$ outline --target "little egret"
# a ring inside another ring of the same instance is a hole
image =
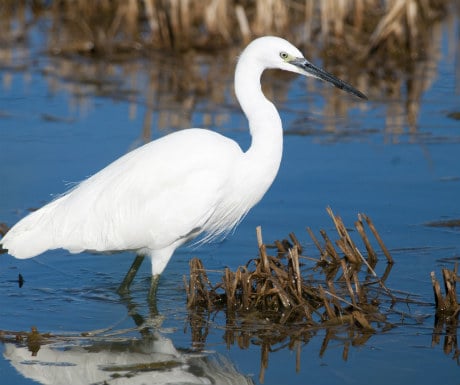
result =
[[[248,120],[252,143],[245,153],[236,142],[213,131],[195,128],[175,132],[144,145],[126,154],[53,201],[22,219],[8,231],[0,243],[12,256],[22,259],[33,257],[51,249],[63,248],[73,253],[85,251],[98,252],[134,251],[137,256],[119,290],[127,290],[145,256],[150,257],[152,272],[151,296],[155,296],[158,280],[175,250],[185,243],[202,234],[201,243],[225,236],[265,194],[277,174],[282,156],[283,132],[281,120],[276,108],[263,94],[259,80],[264,69],[279,69],[324,80],[360,98],[366,99],[365,95],[340,79],[310,63],[297,48],[284,39],[268,36],[256,39],[242,52],[236,67],[234,84],[236,96]]]

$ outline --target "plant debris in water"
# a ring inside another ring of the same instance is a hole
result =
[[[460,363],[460,350],[458,346],[458,339],[457,332],[459,325],[460,303],[459,305],[456,290],[456,282],[460,280],[458,273],[458,264],[455,264],[454,270],[450,270],[446,268],[441,269],[444,283],[445,296],[442,295],[441,288],[434,272],[431,272],[431,278],[434,294],[436,307],[435,322],[432,338],[432,346],[438,345],[445,328],[445,335],[443,349],[446,355],[452,355],[459,365]]]
[[[234,272],[226,268],[219,283],[213,285],[210,281],[202,262],[196,258],[190,261],[190,280],[185,280],[192,338],[196,347],[205,343],[209,328],[209,321],[221,311],[225,312],[226,325],[224,337],[228,346],[237,343],[240,348],[248,348],[250,344],[261,345],[261,366],[259,380],[263,383],[265,370],[268,366],[269,353],[285,347],[296,351],[296,371],[300,370],[300,354],[302,345],[306,344],[322,329],[325,333],[320,352],[321,357],[331,341],[339,341],[343,346],[343,360],[347,359],[350,346],[362,346],[375,332],[383,332],[397,326],[387,317],[393,313],[405,320],[412,318],[419,323],[421,317],[397,310],[397,304],[425,304],[416,299],[416,295],[388,289],[385,283],[393,265],[393,259],[370,218],[360,213],[354,226],[365,248],[365,252],[360,251],[341,219],[328,208],[328,212],[333,221],[338,237],[334,243],[324,230],[320,231],[322,242],[316,237],[311,229],[307,230],[320,256],[315,258],[304,255],[304,250],[293,233],[289,235],[290,240],[275,241],[274,245],[267,245],[262,242],[261,228],[257,229],[259,256],[240,267]],[[446,296],[443,296],[433,272],[432,276],[436,305],[436,317],[432,343],[438,344],[445,325],[446,330],[445,353],[452,354],[458,360],[460,356],[456,338],[459,309],[455,285],[458,276],[456,267],[454,271],[443,270]],[[372,245],[376,241],[386,259],[386,266],[382,274],[377,275],[378,254]],[[276,250],[275,256],[267,254],[269,248]],[[368,236],[369,231],[374,237],[373,243]]]
[[[313,258],[302,255],[303,249],[295,235],[291,232],[290,241],[275,241],[276,255],[272,256],[267,253],[268,246],[263,243],[260,228],[257,229],[259,249],[259,257],[250,261],[233,272],[229,268],[225,269],[221,282],[211,285],[201,260],[194,258],[190,263],[190,281],[186,284],[188,308],[196,310],[217,311],[225,309],[227,317],[256,317],[278,325],[300,324],[311,327],[348,324],[365,331],[374,331],[373,323],[385,323],[386,316],[381,312],[379,306],[383,298],[387,302],[394,302],[398,300],[384,284],[393,260],[369,218],[361,213],[355,225],[366,247],[366,257],[361,253],[351,238],[341,219],[333,214],[332,210],[328,209],[329,214],[333,220],[339,236],[335,247],[324,230],[320,232],[325,244],[321,245],[310,228],[308,231],[320,254],[319,258]],[[371,245],[364,228],[363,222],[367,223],[387,258],[387,269],[382,276],[378,276],[374,269],[377,263],[377,254]],[[306,262],[314,266],[305,270]],[[309,277],[303,277],[306,270]]]

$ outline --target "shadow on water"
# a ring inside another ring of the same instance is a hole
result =
[[[120,133],[109,112],[96,124],[89,122],[108,101],[127,111],[127,119],[140,131],[123,139],[123,149],[132,148],[170,131],[192,126],[212,127],[238,139],[246,133],[246,122],[233,97],[233,69],[244,41],[257,35],[271,33],[285,36],[298,45],[313,62],[323,61],[322,66],[367,93],[372,102],[363,106],[316,81],[295,82],[293,76],[268,72],[263,79],[264,93],[280,107],[287,135],[300,141],[296,151],[307,152],[301,141],[304,136],[321,143],[376,142],[386,145],[417,144],[430,164],[432,144],[453,146],[460,143],[458,94],[460,77],[458,64],[453,77],[445,79],[447,68],[460,60],[458,4],[446,1],[424,1],[392,2],[393,8],[383,10],[379,1],[350,2],[273,2],[273,8],[222,2],[214,9],[197,8],[196,13],[209,15],[204,22],[180,9],[148,8],[154,1],[104,2],[1,2],[0,65],[1,88],[8,97],[1,97],[0,120],[2,161],[0,222],[14,223],[25,213],[22,205],[39,205],[47,193],[31,192],[27,201],[19,203],[4,192],[19,174],[10,175],[11,163],[33,163],[22,150],[30,143],[62,142],[68,131],[75,142],[114,140]],[[41,323],[29,333],[3,331],[4,357],[22,376],[41,383],[153,383],[183,382],[192,383],[255,383],[241,372],[254,373],[261,367],[260,383],[301,382],[306,374],[316,383],[339,382],[363,383],[363,372],[376,370],[384,381],[392,373],[382,373],[382,364],[390,361],[400,382],[430,381],[430,375],[403,375],[421,362],[442,362],[449,383],[458,373],[458,315],[437,313],[429,326],[435,305],[416,274],[417,267],[428,277],[433,265],[452,267],[458,260],[458,247],[450,247],[458,235],[458,209],[441,211],[442,199],[415,200],[424,192],[432,188],[432,174],[428,184],[413,185],[410,198],[381,206],[375,221],[403,213],[414,199],[418,212],[434,206],[418,226],[419,217],[407,219],[410,225],[390,231],[399,243],[419,232],[417,247],[393,246],[397,262],[392,275],[406,286],[398,295],[415,295],[417,301],[395,311],[390,301],[383,302],[391,322],[382,322],[373,334],[353,324],[353,328],[292,325],[288,331],[275,328],[270,321],[248,317],[241,323],[229,323],[222,313],[186,313],[185,290],[178,288],[190,255],[176,257],[182,264],[182,274],[171,270],[166,295],[160,296],[160,315],[143,304],[146,293],[120,299],[94,290],[97,285],[109,293],[123,273],[88,256],[75,259],[74,265],[59,265],[63,254],[51,258],[41,266],[8,265],[2,272],[1,321],[11,326],[15,318],[24,319],[20,325]],[[406,146],[392,155],[390,171],[361,182],[363,155],[356,172],[347,186],[341,175],[333,175],[343,195],[352,184],[362,190],[371,182],[376,189],[390,188],[383,181],[400,166]],[[128,314],[129,322],[95,331],[82,332],[91,317],[122,318]],[[455,191],[460,176],[456,170],[440,175],[444,189]],[[440,240],[424,248],[426,233],[419,228],[437,231],[428,235]],[[413,178],[417,165],[411,164],[401,184]],[[22,279],[12,280],[25,270],[22,292],[15,290]],[[279,205],[292,188],[288,185],[274,205]],[[299,208],[295,207],[281,219],[289,222]],[[364,4],[374,11],[361,13],[354,4]],[[59,277],[40,281],[40,273],[55,274]],[[435,349],[441,343],[444,354],[453,361],[453,366]],[[72,272],[76,265],[90,266],[87,271]],[[426,255],[433,257],[428,266],[419,261]],[[374,201],[385,200],[377,193],[366,198]],[[358,196],[347,205],[367,203]],[[320,170],[316,176],[320,184],[327,171]],[[100,137],[87,135],[87,130],[103,132]],[[288,168],[296,177],[297,164]],[[165,6],[185,2],[157,2]],[[187,25],[200,26],[191,32],[186,29]],[[0,232],[5,232],[6,224],[0,223]],[[450,158],[446,164],[456,163],[458,159]],[[297,377],[285,373],[300,372]],[[396,339],[395,348],[388,347]]]

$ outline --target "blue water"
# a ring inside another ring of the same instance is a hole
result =
[[[179,250],[166,269],[159,288],[159,310],[164,318],[158,330],[178,348],[189,349],[191,345],[182,276],[187,274],[189,257],[199,256],[210,269],[235,268],[257,254],[255,227],[261,224],[266,242],[286,237],[293,230],[312,255],[316,252],[305,230],[307,225],[316,232],[324,228],[333,235],[333,225],[325,210],[329,205],[351,228],[359,211],[370,215],[396,261],[386,285],[391,288],[417,294],[425,306],[400,306],[406,313],[423,315],[420,322],[398,319],[398,327],[372,336],[363,346],[350,346],[347,360],[343,359],[344,342],[333,340],[323,356],[319,355],[325,332],[321,331],[307,343],[300,344],[300,369],[296,373],[296,352],[285,347],[270,353],[264,384],[381,383],[458,384],[460,368],[452,353],[443,353],[443,333],[440,344],[432,346],[434,308],[430,277],[431,270],[441,277],[441,267],[453,267],[452,261],[460,260],[459,228],[426,227],[427,222],[460,218],[460,121],[448,115],[460,112],[459,81],[455,74],[457,64],[444,43],[430,84],[422,94],[415,132],[411,132],[403,115],[395,116],[387,111],[405,103],[404,97],[389,100],[376,89],[368,89],[370,100],[363,104],[340,92],[335,97],[347,99],[347,108],[333,118],[334,130],[325,129],[332,123],[324,114],[327,99],[321,95],[336,91],[305,79],[287,78],[288,91],[276,96],[286,131],[283,159],[279,174],[271,189],[228,239],[220,243]],[[25,71],[0,68],[2,83],[0,104],[0,221],[12,225],[32,208],[36,208],[143,142],[145,136],[155,138],[169,131],[161,128],[161,113],[181,106],[173,94],[153,103],[152,133],[142,134],[145,116],[149,114],[149,89],[145,88],[148,66],[159,65],[168,74],[179,70],[174,60],[160,63],[141,62],[135,75],[125,77],[120,69],[107,76],[119,92],[112,92],[50,69],[65,68],[65,60],[35,53],[37,62],[27,64]],[[111,327],[115,331],[129,329],[126,338],[140,339],[125,302],[114,292],[133,256],[128,253],[106,256],[87,254],[72,255],[57,249],[33,259],[20,261],[4,254],[0,259],[0,330],[28,330],[35,325],[40,332],[63,334],[84,332]],[[244,119],[229,91],[222,100],[202,97],[191,114],[187,125],[202,126],[210,121],[219,122],[217,130],[247,147],[249,141]],[[212,325],[205,346],[211,357],[218,354],[232,362],[237,371],[259,382],[260,347],[254,344],[244,350],[235,345],[227,349],[224,339],[223,321],[220,316]],[[54,366],[43,358],[45,347],[38,354],[38,362],[8,359],[4,357],[0,359],[1,383],[14,384],[47,383],[38,373],[51,375],[65,364]],[[141,316],[148,317],[149,311],[145,298],[149,284],[149,267],[145,264],[132,289],[132,302]],[[19,272],[27,281],[20,290],[15,281]],[[63,361],[85,355],[72,355],[71,342]],[[87,377],[79,373],[79,382],[74,378],[68,383],[85,383]],[[400,120],[402,125],[388,124],[389,116]],[[179,381],[175,371],[168,378],[173,383]],[[279,82],[275,74],[266,80]],[[318,92],[308,92],[313,83]],[[134,377],[122,383],[137,383]],[[107,350],[99,349],[101,359]],[[194,71],[202,62],[191,66]]]

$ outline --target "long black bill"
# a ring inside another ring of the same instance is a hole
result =
[[[330,73],[314,65],[305,59],[303,58],[297,58],[289,62],[292,64],[300,68],[304,71],[312,76],[317,78],[328,82],[332,84],[336,87],[354,95],[360,98],[367,100],[367,96],[349,84],[341,80]]]

